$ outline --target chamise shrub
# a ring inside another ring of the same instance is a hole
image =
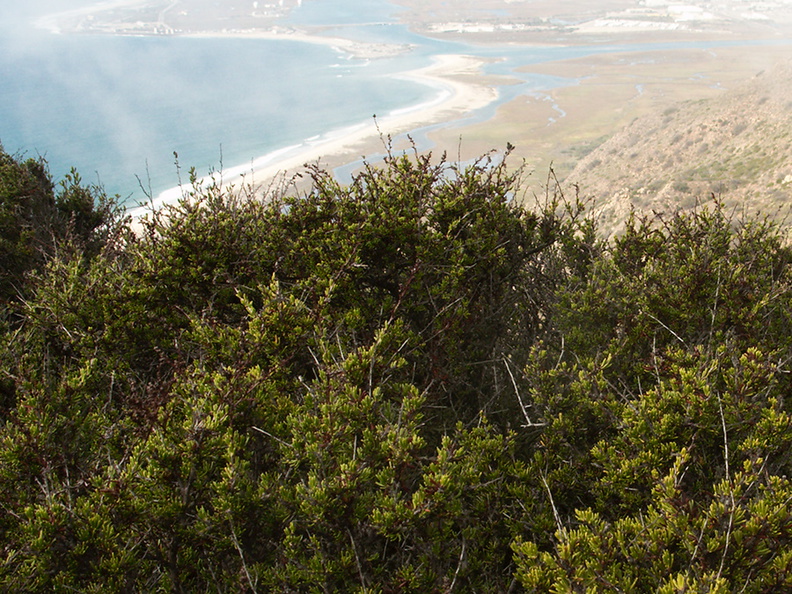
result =
[[[56,191],[42,164],[3,155],[1,195],[9,258],[2,279],[2,408],[0,412],[0,489],[2,545],[0,583],[5,591],[322,592],[782,591],[790,587],[789,447],[790,253],[777,227],[763,220],[735,220],[717,204],[663,219],[631,219],[623,236],[602,242],[577,201],[567,202],[558,191],[533,211],[517,205],[519,175],[485,158],[465,168],[419,156],[391,156],[380,166],[367,166],[345,186],[317,167],[307,170],[312,189],[259,202],[210,184],[142,220],[135,234],[98,188],[86,188],[74,173]]]
[[[528,591],[773,592],[790,590],[792,518],[789,509],[791,420],[786,399],[790,391],[790,252],[780,231],[765,219],[737,220],[716,203],[683,215],[630,220],[626,234],[613,240],[584,283],[571,283],[558,292],[553,339],[539,341],[526,368],[535,402],[547,424],[534,449],[535,472],[541,472],[556,523],[554,534],[521,534],[514,542],[520,581]]]

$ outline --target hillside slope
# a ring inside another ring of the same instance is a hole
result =
[[[582,194],[593,199],[595,211],[600,214],[603,230],[612,232],[620,229],[631,208],[645,212],[685,209],[714,196],[722,199],[727,206],[783,216],[792,198],[792,64],[785,63],[758,74],[741,86],[713,99],[685,102],[655,114],[638,118],[581,160],[565,181],[579,185]]]

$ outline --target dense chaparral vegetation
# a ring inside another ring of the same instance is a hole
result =
[[[0,157],[0,507],[0,587],[5,591],[162,592],[777,592],[792,589],[792,417],[790,411],[792,333],[791,252],[776,224],[760,218],[734,217],[715,201],[689,212],[629,220],[625,234],[603,241],[579,204],[556,193],[533,211],[516,205],[519,176],[486,159],[462,168],[421,156],[393,156],[342,186],[320,169],[308,169],[313,189],[260,202],[212,185],[144,218],[136,231],[98,188],[84,186],[75,172],[55,188],[42,161]]]

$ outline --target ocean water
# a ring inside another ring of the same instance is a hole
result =
[[[56,180],[75,167],[86,181],[101,183],[109,193],[120,195],[130,206],[185,180],[191,166],[202,176],[213,169],[243,165],[271,152],[396,110],[429,100],[438,90],[388,75],[426,65],[432,52],[420,51],[390,59],[371,60],[353,59],[325,45],[277,40],[57,35],[29,28],[24,36],[0,29],[0,141],[7,152],[45,157]],[[389,12],[382,3],[362,2],[371,10],[356,10],[343,18],[366,17],[362,22],[386,22]],[[311,12],[296,11],[292,21],[328,22]],[[173,153],[178,154],[179,172]]]

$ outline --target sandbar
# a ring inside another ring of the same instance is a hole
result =
[[[409,44],[398,44],[363,42],[339,37],[335,37],[313,34],[295,28],[274,26],[267,29],[259,29],[198,32],[181,34],[182,37],[205,38],[238,38],[261,39],[307,43],[332,47],[337,51],[345,53],[354,58],[365,59],[374,59],[390,57],[411,51],[414,47]]]

